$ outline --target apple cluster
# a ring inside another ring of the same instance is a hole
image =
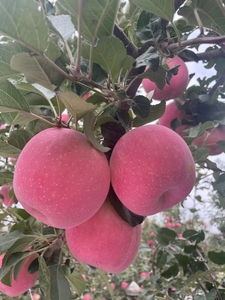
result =
[[[83,133],[67,128],[57,127],[44,130],[34,136],[23,149],[16,163],[13,184],[14,191],[17,198],[26,211],[38,220],[50,226],[65,229],[65,234],[68,247],[74,257],[82,262],[112,273],[119,273],[123,271],[131,264],[137,253],[141,239],[141,224],[132,226],[121,218],[108,199],[110,184],[123,205],[135,214],[142,216],[152,215],[168,208],[183,200],[191,191],[195,183],[195,167],[191,152],[182,138],[172,130],[160,125],[147,125],[130,131],[123,135],[116,144],[109,162],[105,154],[94,148]]]

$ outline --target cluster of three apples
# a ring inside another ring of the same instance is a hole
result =
[[[22,150],[16,165],[13,183],[15,195],[26,211],[43,223],[53,227],[66,229],[66,238],[69,249],[76,259],[109,272],[116,273],[122,272],[130,265],[137,253],[141,238],[141,224],[133,227],[120,217],[107,199],[110,181],[118,197],[125,206],[133,212],[141,216],[151,215],[170,207],[181,201],[190,193],[195,181],[195,171],[193,159],[189,149],[181,137],[170,129],[157,125],[147,125],[128,132],[119,140],[113,150],[110,162],[106,159],[105,154],[94,148],[83,133],[67,128],[53,128],[42,131],[33,137]]]

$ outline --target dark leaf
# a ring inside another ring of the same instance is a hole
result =
[[[165,265],[167,261],[167,256],[166,252],[162,251],[164,250],[159,250],[157,254],[157,259],[156,264],[157,268],[162,269]]]
[[[225,197],[225,173],[222,174],[217,178],[215,182],[212,182],[212,183],[214,190],[217,190],[219,194],[223,197]]]
[[[178,264],[176,263],[170,267],[165,271],[162,273],[161,272],[161,276],[162,276],[168,279],[177,275],[179,271]]]
[[[137,36],[140,42],[143,43],[150,41],[152,41],[156,42],[160,39],[162,32],[162,27],[161,18],[156,15],[153,14],[145,11],[142,11],[137,23],[137,27],[136,32],[137,32]]]
[[[187,266],[189,265],[190,261],[190,260],[189,256],[181,254],[175,254],[175,256],[180,266],[183,268],[184,274],[187,272]]]
[[[126,132],[125,128],[120,124],[116,122],[108,122],[101,125],[101,132],[103,136],[104,140],[103,139],[103,144],[105,147],[109,147],[111,150],[105,154],[109,158],[110,158],[112,151],[114,147],[117,142]]]
[[[155,52],[155,48],[153,47],[149,47],[146,51],[135,60],[134,67],[137,68],[141,67],[142,66],[148,66],[151,71],[153,72],[157,72],[159,68],[159,55]]]
[[[189,241],[198,243],[204,240],[205,238],[204,230],[203,232],[202,230],[198,232],[194,230],[190,230],[192,229],[188,230],[185,230],[183,233],[183,237],[189,240]]]
[[[64,274],[61,266],[57,265],[53,265],[49,267],[50,275],[50,299],[59,300],[70,300],[71,298],[71,293],[69,284]]]
[[[4,252],[10,248],[17,240],[24,236],[22,232],[16,230],[2,236],[1,235],[0,242],[0,252]]]
[[[150,105],[150,112],[147,118],[142,119],[137,117],[133,119],[133,127],[137,127],[142,126],[146,124],[156,120],[158,119],[164,114],[166,105],[165,102],[166,101],[162,101],[158,104],[154,105]]]
[[[224,265],[225,263],[225,253],[224,251],[218,252],[213,251],[209,251],[208,254],[209,259],[214,263],[220,265]]]
[[[140,224],[144,221],[145,217],[138,215],[135,214],[125,207],[119,199],[115,193],[112,186],[110,186],[110,189],[107,197],[109,200],[111,204],[122,219],[128,223],[133,227],[134,227]]]
[[[133,111],[136,116],[142,119],[147,118],[150,112],[150,102],[148,98],[141,95],[137,95],[132,101],[132,105],[131,103],[132,109]]]

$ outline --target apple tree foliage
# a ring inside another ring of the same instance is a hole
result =
[[[199,78],[190,85],[181,99],[186,101],[185,110],[192,112],[190,123],[192,127],[184,138],[191,150],[195,160],[198,176],[196,185],[205,178],[205,170],[211,174],[215,202],[222,211],[225,207],[225,172],[209,158],[209,148],[191,146],[192,141],[208,129],[225,124],[225,0],[131,0],[127,1],[111,0],[58,0],[54,3],[44,0],[0,0],[0,125],[6,125],[0,132],[0,186],[12,183],[15,164],[12,160],[17,158],[25,145],[36,133],[61,123],[61,114],[66,109],[71,117],[66,126],[83,131],[94,147],[110,156],[110,150],[127,130],[158,120],[165,111],[165,101],[153,102],[151,93],[147,95],[139,90],[143,78],[150,78],[161,89],[170,82],[171,77],[176,75],[177,70],[169,70],[164,63],[166,57],[178,55],[186,62],[203,60],[205,69],[214,69],[214,76]],[[152,224],[145,221],[143,238],[138,257],[127,271],[119,275],[110,275],[75,261],[69,253],[65,243],[63,230],[47,227],[37,221],[18,205],[6,208],[2,204],[0,215],[1,228],[0,253],[6,253],[4,267],[0,269],[0,280],[9,286],[13,265],[16,277],[24,260],[29,253],[24,249],[31,249],[31,253],[39,253],[39,258],[31,266],[32,271],[39,269],[39,278],[35,289],[43,299],[65,300],[70,299],[82,299],[82,294],[90,292],[95,299],[129,299],[134,296],[138,299],[183,299],[188,295],[197,300],[225,299],[224,286],[217,275],[224,271],[225,257],[223,237],[209,248],[206,244],[204,228],[187,226],[178,227]],[[127,213],[118,202],[116,209],[120,216],[133,226],[143,222],[143,218]],[[121,288],[121,281],[131,282],[134,279],[142,288],[135,294]],[[219,147],[225,152],[225,140],[219,142]],[[149,233],[152,229],[155,235],[150,238],[155,242],[149,242]],[[139,277],[140,272],[147,272],[150,276]],[[32,299],[29,293],[20,299]],[[85,101],[81,98],[88,93],[90,97]],[[205,201],[199,195],[195,201]],[[199,50],[201,45],[205,45],[204,51]],[[10,299],[1,294],[0,299]],[[81,274],[86,274],[88,279],[84,279]],[[16,198],[11,189],[10,196]],[[110,282],[116,285],[114,290]]]

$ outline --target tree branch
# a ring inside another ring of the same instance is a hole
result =
[[[174,43],[167,46],[162,46],[162,50],[166,51],[166,53],[171,52],[175,52],[183,49],[189,46],[192,46],[204,44],[220,44],[224,42],[225,42],[225,36],[218,36],[216,37],[198,37],[193,39],[182,41],[180,42],[180,46],[178,43]]]
[[[116,24],[115,23],[114,30],[114,35],[122,41],[127,51],[127,54],[133,57],[133,58],[137,58],[138,56],[138,49],[128,38],[120,27]]]

